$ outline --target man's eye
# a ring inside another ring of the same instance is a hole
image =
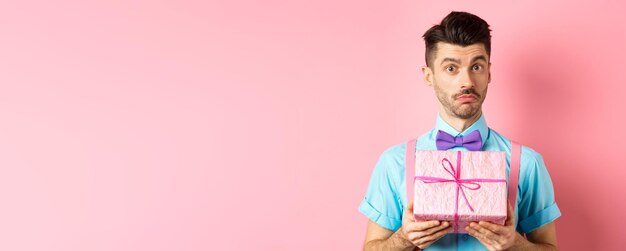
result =
[[[474,65],[473,68],[473,70],[478,71],[482,69],[482,66],[478,65]]]
[[[453,66],[449,66],[445,69],[449,72],[453,72],[455,69],[455,67]]]

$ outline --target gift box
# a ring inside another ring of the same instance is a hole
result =
[[[487,221],[503,225],[507,217],[507,195],[506,172],[506,160],[504,152],[475,151],[468,152],[454,151],[416,151],[414,189],[414,216],[417,221],[437,220],[448,221],[453,224],[453,233],[466,233],[465,228],[470,222]]]

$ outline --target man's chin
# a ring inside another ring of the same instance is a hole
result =
[[[473,117],[476,116],[477,113],[478,115],[479,109],[458,109],[453,112],[453,114],[457,117],[463,119],[468,119]]]

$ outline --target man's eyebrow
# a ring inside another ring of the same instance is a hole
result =
[[[453,62],[459,64],[461,64],[461,60],[459,59],[447,57],[442,60],[441,64],[443,64],[447,62]],[[481,55],[474,57],[471,61],[471,63],[475,62],[479,60],[487,61],[487,60],[486,56],[482,55]]]
[[[486,62],[487,60],[485,56],[484,55],[480,55],[475,57],[471,60],[472,63],[482,59],[482,60]]]
[[[441,63],[442,64],[444,64],[446,62],[453,62],[458,64],[462,64],[461,63],[460,59],[458,59],[446,57],[446,59],[445,57]]]

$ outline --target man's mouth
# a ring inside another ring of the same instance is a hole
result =
[[[477,100],[477,97],[474,95],[469,94],[465,94],[457,97],[456,100],[457,100],[462,103],[468,103],[473,102]]]

